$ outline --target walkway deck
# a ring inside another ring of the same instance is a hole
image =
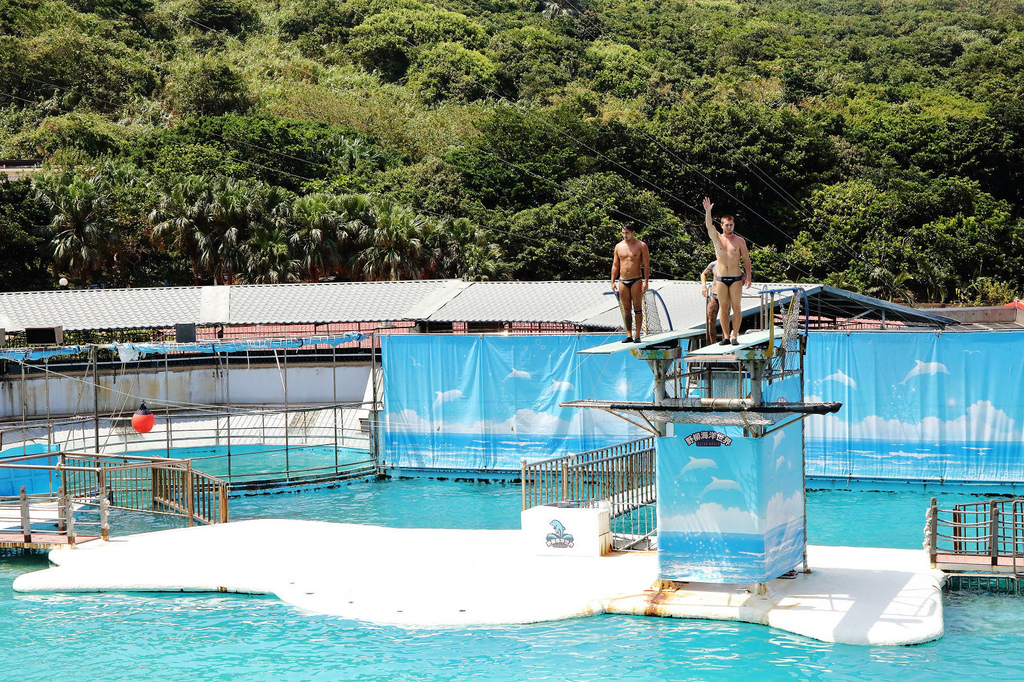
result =
[[[877,645],[915,644],[936,639],[943,634],[940,572],[931,569],[924,551],[809,546],[811,574],[769,582],[767,594],[758,595],[754,586],[685,584],[670,591],[653,591],[658,572],[655,552],[623,552],[604,557],[538,556],[524,552],[520,530],[405,529],[291,520],[256,520],[147,533],[93,544],[73,552],[53,551],[49,558],[57,567],[19,576],[13,584],[17,592],[180,591],[273,594],[305,610],[364,621],[412,627],[527,623],[611,613],[739,621],[762,624],[828,642]],[[284,550],[268,552],[267,538],[275,538]]]
[[[54,549],[75,547],[94,540],[98,540],[100,536],[77,536],[72,544],[66,534],[33,532],[26,543],[23,533],[0,532],[0,549],[20,549],[34,551],[45,551]]]

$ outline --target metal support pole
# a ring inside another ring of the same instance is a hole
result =
[[[21,370],[20,389],[22,400],[22,435],[23,455],[27,453],[27,433],[26,429],[27,411],[27,392],[25,380],[26,380],[26,370],[25,359],[21,363]]]
[[[377,335],[371,333],[371,382],[372,404],[369,415],[371,458],[374,460],[375,466],[379,466],[380,460],[380,448],[378,436],[378,419],[377,370],[376,355]]]
[[[287,349],[283,349],[283,384],[285,411],[284,412],[284,429],[285,451],[285,459],[286,479],[290,479],[290,470],[289,435],[288,431],[289,427],[289,415],[288,382]]]
[[[53,438],[51,420],[51,409],[50,404],[49,381],[48,358],[44,358],[44,387],[46,415],[47,445],[47,452],[50,452],[53,442]]]
[[[332,409],[333,415],[334,439],[334,448],[335,470],[337,476],[338,472],[339,464],[338,435],[338,410],[337,387],[337,381],[336,372],[337,368],[336,361],[336,347],[332,345],[332,375],[333,405]]]
[[[98,348],[93,344],[91,351],[93,366],[93,394],[94,420],[94,451],[98,454],[100,449],[99,440],[99,387],[98,364]]]
[[[170,413],[169,388],[169,364],[168,359],[169,353],[165,351],[164,391],[165,415],[166,454],[170,459],[172,440],[172,429]]]
[[[224,355],[225,363],[225,385],[227,406],[226,421],[227,443],[227,474],[230,479],[232,473],[231,468],[231,406],[229,354],[226,351]]]

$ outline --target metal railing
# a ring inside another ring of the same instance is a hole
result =
[[[377,467],[368,426],[374,414],[359,403],[341,403],[332,405],[309,407],[265,408],[158,413],[153,431],[143,435],[132,429],[130,415],[31,422],[0,429],[0,445],[22,446],[27,455],[32,444],[65,451],[95,450],[97,442],[101,454],[161,455],[174,459],[190,459],[196,469],[228,482],[231,488],[250,489],[277,485],[336,480],[374,474]]]
[[[1006,498],[977,502],[957,504],[951,509],[938,509],[936,498],[932,498],[927,515],[926,544],[932,565],[941,564],[960,563],[973,570],[999,570],[1020,574],[1024,573],[1024,498]]]
[[[654,437],[648,437],[632,441],[572,455],[529,463],[524,459],[521,464],[522,508],[526,509],[540,505],[571,501],[608,500],[611,504],[613,543],[616,549],[650,547],[656,532],[656,458]]]
[[[100,537],[107,539],[109,528],[109,511],[115,509],[171,515],[186,518],[188,525],[220,523],[228,521],[228,482],[193,469],[189,460],[124,455],[114,456],[75,452],[57,452],[6,458],[0,461],[0,469],[32,478],[34,491],[27,495],[23,485],[19,497],[0,497],[0,517],[9,529],[17,525],[11,523],[15,505],[21,520],[21,529],[27,539],[37,532],[52,537],[65,538],[64,543],[73,545],[83,526],[98,527]],[[95,521],[81,517],[89,512],[99,516]]]

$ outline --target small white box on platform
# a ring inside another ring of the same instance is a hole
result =
[[[521,512],[521,525],[525,552],[542,555],[583,556],[604,556],[611,550],[610,516],[611,506],[609,501],[567,501],[532,507]]]

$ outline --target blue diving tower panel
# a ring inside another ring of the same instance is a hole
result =
[[[673,435],[657,438],[657,468],[659,577],[664,580],[719,583],[764,583],[800,566],[805,548],[804,499],[802,460],[802,421],[796,421],[763,437],[746,437],[742,426],[695,424],[673,424]]]

